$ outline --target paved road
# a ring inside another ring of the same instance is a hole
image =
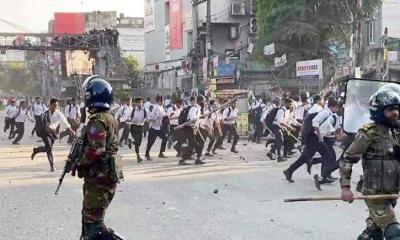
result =
[[[367,210],[362,202],[350,204],[339,202],[285,204],[282,200],[288,197],[335,195],[340,193],[338,183],[325,186],[322,192],[316,190],[311,176],[302,168],[294,175],[295,183],[287,183],[283,178],[282,172],[297,156],[285,163],[277,163],[266,159],[266,151],[262,144],[250,144],[241,139],[239,143],[239,154],[232,154],[228,151],[221,152],[214,158],[206,159],[207,165],[179,167],[173,151],[167,151],[168,159],[158,160],[137,165],[132,151],[126,148],[121,149],[125,164],[125,181],[119,185],[118,190],[107,214],[106,222],[129,240],[139,239],[144,240],[188,240],[263,240],[267,239],[282,240],[318,240],[355,239],[364,226]],[[69,147],[63,143],[55,145],[55,165],[58,170],[54,173],[49,172],[49,167],[45,155],[40,155],[32,162],[29,157],[37,139],[26,133],[21,146],[12,146],[1,132],[0,142],[0,239],[16,239],[65,240],[78,239],[80,234],[80,216],[82,196],[82,180],[68,176],[58,196],[53,195]],[[157,141],[152,153],[156,157],[159,146]],[[359,166],[354,172],[354,182],[360,171]],[[31,124],[27,125],[27,132],[30,132]],[[318,172],[320,167],[314,167],[313,171]],[[218,194],[213,193],[217,188]]]

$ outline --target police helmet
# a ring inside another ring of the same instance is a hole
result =
[[[92,76],[85,80],[85,81],[83,85],[83,88],[85,96],[85,103],[86,107],[93,107],[105,109],[109,110],[113,99],[113,93],[111,85],[105,80],[102,78],[98,76]]]
[[[370,108],[371,118],[372,120],[377,122],[382,121],[384,117],[383,112],[386,107],[395,106],[400,106],[400,87],[398,84],[392,83],[388,83],[377,90],[371,97],[369,102]]]

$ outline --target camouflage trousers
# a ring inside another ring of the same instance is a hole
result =
[[[113,198],[116,190],[116,184],[99,184],[92,181],[87,181],[86,178],[83,187],[83,198],[82,221],[83,224],[96,223],[102,224],[104,222],[104,218],[106,210]]]
[[[398,222],[397,221],[395,214],[394,208],[396,204],[396,201],[388,200],[367,200],[365,201],[368,207],[369,211],[369,216],[376,225],[383,231],[392,223]]]

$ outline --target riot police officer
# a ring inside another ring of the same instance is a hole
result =
[[[363,178],[362,191],[363,195],[390,194],[396,194],[399,192],[400,164],[397,153],[398,145],[397,135],[395,131],[398,127],[399,110],[400,102],[400,89],[399,85],[393,84],[386,84],[375,92],[370,99],[370,112],[371,118],[374,122],[363,126],[359,131],[354,141],[345,153],[340,165],[340,183],[342,190],[341,198],[345,201],[352,202],[354,199],[350,186],[352,171],[352,165],[356,163],[362,158],[364,179]],[[392,200],[365,200],[369,210],[369,217],[367,220],[367,227],[357,240],[376,239],[396,240],[400,239],[400,225],[396,218],[394,209],[396,202]]]
[[[120,159],[117,154],[118,148],[118,124],[114,117],[108,112],[110,108],[113,97],[112,87],[107,81],[97,76],[91,76],[84,82],[83,87],[85,95],[85,105],[89,110],[89,114],[87,125],[83,128],[82,133],[84,136],[84,149],[83,156],[77,167],[79,177],[83,177],[84,181],[83,189],[82,230],[82,239],[87,240],[102,239],[106,240],[123,239],[104,224],[104,218],[106,210],[113,198],[116,191],[117,184],[122,177],[122,172],[120,168]]]

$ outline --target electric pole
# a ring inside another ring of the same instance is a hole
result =
[[[388,29],[386,26],[384,33],[384,48],[383,55],[384,62],[383,69],[382,80],[388,80],[389,78],[389,68],[388,63],[389,65],[388,52]]]

